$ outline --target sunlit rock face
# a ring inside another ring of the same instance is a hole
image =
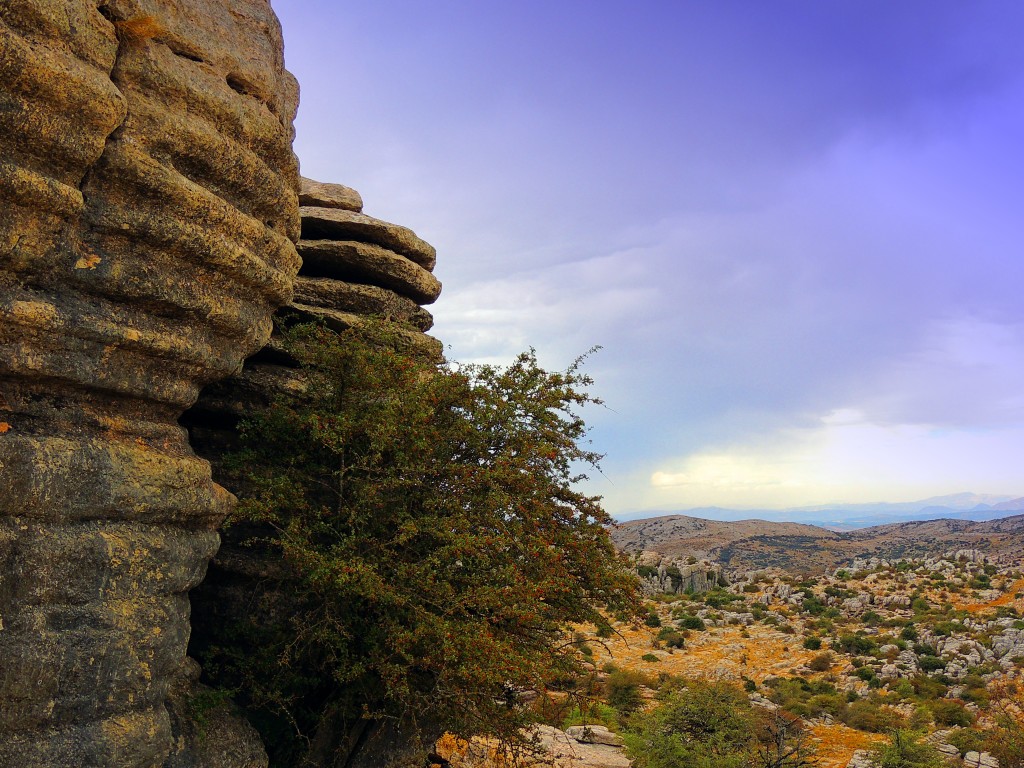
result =
[[[239,370],[243,358],[267,342],[273,310],[291,299],[299,233],[297,164],[291,148],[298,87],[283,66],[281,31],[267,0],[7,0],[0,4],[0,565],[0,766],[163,766],[176,750],[165,702],[170,685],[182,674],[189,633],[188,590],[200,581],[219,540],[215,529],[232,502],[229,494],[212,482],[208,464],[193,454],[177,418],[204,385]]]

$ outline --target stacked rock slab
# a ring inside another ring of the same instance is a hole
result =
[[[0,766],[157,768],[172,759],[176,747],[165,702],[170,688],[183,673],[189,632],[188,590],[199,582],[218,544],[217,525],[230,506],[231,496],[212,482],[208,463],[195,457],[177,420],[205,384],[237,372],[243,358],[267,342],[273,310],[291,299],[299,232],[297,163],[291,149],[298,86],[284,68],[280,28],[267,0],[6,0],[0,4],[0,556]]]
[[[395,320],[411,350],[438,359],[442,352],[441,343],[426,333],[434,319],[422,305],[432,303],[440,295],[441,285],[431,272],[436,262],[436,250],[410,230],[363,214],[361,196],[348,187],[302,179],[300,195],[301,235],[297,248],[302,260],[292,302],[278,311],[278,316],[320,322],[339,332],[373,317]],[[275,334],[266,348],[246,362],[243,370],[236,376],[209,386],[184,419],[197,452],[217,465],[238,418],[267,403],[278,393],[293,391],[302,384],[293,362],[283,351]]]
[[[304,320],[318,320],[339,331],[357,324],[370,316],[389,318],[405,326],[404,337],[411,351],[436,359],[441,357],[441,343],[425,333],[432,326],[432,317],[421,305],[435,301],[442,287],[431,271],[435,262],[435,250],[408,229],[364,215],[359,194],[344,186],[303,180],[301,190],[302,238],[297,246],[303,262],[295,284],[295,301],[278,313]],[[239,418],[269,404],[278,393],[300,391],[302,377],[274,338],[264,350],[247,361],[241,374],[208,387],[185,417],[194,449],[214,465],[214,476],[231,490],[238,491],[236,480],[219,471],[224,453],[236,447],[234,427]],[[192,593],[195,654],[202,656],[205,648],[219,644],[220,634],[239,622],[261,622],[262,615],[272,615],[279,600],[289,601],[273,589],[272,566],[257,550],[238,541],[250,532],[233,526],[225,532],[223,545],[211,565],[206,581]]]

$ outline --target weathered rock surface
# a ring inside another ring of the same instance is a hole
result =
[[[441,285],[427,270],[407,258],[380,246],[350,241],[301,240],[299,246],[306,274],[381,286],[421,304],[433,303],[440,294]]]
[[[361,196],[357,191],[344,185],[319,182],[303,177],[300,184],[299,201],[300,205],[328,208],[336,208],[358,212],[362,212],[363,202]]]
[[[172,682],[181,675],[189,633],[187,591],[200,581],[219,540],[215,529],[232,499],[211,480],[208,464],[194,456],[176,419],[205,384],[228,375],[268,339],[273,309],[289,299],[298,262],[297,163],[290,147],[298,87],[283,67],[281,32],[267,0],[11,0],[0,5],[0,485],[0,766],[33,767],[162,766],[173,748],[172,720],[165,705]]]
[[[432,246],[421,239],[410,229],[374,218],[361,213],[346,210],[303,206],[301,210],[302,222],[302,239],[310,240],[354,241],[379,245],[411,260],[431,272],[436,264],[436,251]]]

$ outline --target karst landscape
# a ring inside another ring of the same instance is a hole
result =
[[[928,519],[861,527],[661,515],[616,523],[582,482],[600,462],[578,408],[602,403],[580,357],[563,372],[546,372],[531,348],[505,365],[449,362],[429,307],[443,295],[436,269],[447,257],[408,227],[371,215],[387,201],[364,200],[347,179],[306,179],[294,150],[300,87],[285,66],[285,34],[268,0],[5,0],[0,6],[0,557],[0,768],[505,768],[546,765],[555,768],[1022,768],[1024,746],[1024,498],[1001,501],[984,520]]]

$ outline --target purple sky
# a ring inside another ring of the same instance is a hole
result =
[[[609,409],[590,412],[595,447],[608,455],[592,488],[615,514],[706,505],[774,507],[842,501],[907,500],[962,490],[1024,496],[1024,452],[1024,45],[1024,4],[1017,2],[880,1],[548,2],[274,0],[284,27],[287,64],[303,85],[296,148],[306,175],[360,189],[367,213],[411,227],[437,247],[444,293],[434,308],[436,331],[456,360],[504,361],[532,344],[547,367],[560,368],[595,343],[604,347],[588,366]]]

